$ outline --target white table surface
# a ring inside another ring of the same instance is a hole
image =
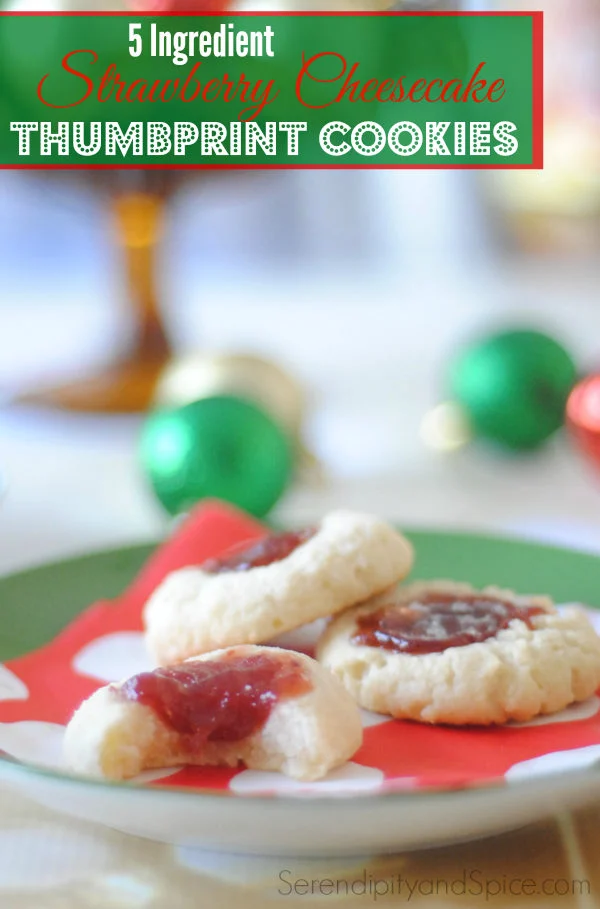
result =
[[[600,551],[600,474],[584,464],[565,438],[558,438],[537,455],[509,458],[474,446],[451,456],[433,453],[425,447],[419,433],[422,417],[441,396],[444,366],[457,343],[478,328],[504,322],[522,322],[549,327],[570,346],[582,364],[593,363],[600,322],[596,298],[597,276],[593,267],[555,267],[543,263],[537,266],[488,268],[479,276],[422,275],[419,280],[388,277],[355,279],[352,284],[316,273],[310,279],[288,283],[281,278],[253,283],[217,280],[190,284],[170,310],[171,328],[181,348],[250,349],[279,359],[305,382],[311,403],[308,437],[330,476],[318,487],[296,486],[280,504],[276,517],[293,522],[311,518],[336,505],[379,511],[407,526],[452,527],[516,533]],[[155,538],[166,529],[167,521],[146,488],[137,459],[138,420],[88,417],[9,409],[0,410],[0,469],[8,484],[0,506],[0,572],[5,572],[74,553]],[[100,362],[120,323],[116,306],[105,302],[106,287],[85,290],[86,275],[75,270],[61,302],[25,295],[23,286],[14,288],[13,306],[7,304],[10,288],[4,288],[0,311],[0,385],[17,387],[43,374],[47,379]]]

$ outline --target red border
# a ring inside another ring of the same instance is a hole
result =
[[[341,17],[440,16],[485,17],[508,16],[530,17],[532,21],[533,39],[533,161],[529,164],[348,164],[98,164],[0,164],[0,170],[230,170],[453,170],[518,170],[543,169],[544,163],[544,11],[356,11],[270,11],[246,12],[241,11],[194,13],[183,11],[160,13],[128,11],[31,11],[0,11],[0,18],[7,17],[51,16],[86,17],[94,16],[163,18],[168,16],[177,18],[198,15],[218,17],[244,16],[267,17],[298,16]]]
[[[465,17],[482,16],[497,16],[526,17],[543,15],[543,11],[512,11],[508,10],[488,11],[407,11],[394,10],[372,11],[249,11],[232,10],[224,12],[208,12],[172,11],[167,13],[135,11],[104,11],[48,11],[38,10],[10,11],[0,11],[0,16],[61,16],[78,17],[117,16],[161,18],[169,16],[190,18],[197,14],[206,17],[256,16],[275,17],[288,16],[361,17],[418,16],[461,16]]]
[[[533,161],[531,167],[537,169],[543,169],[544,165],[544,14],[541,10],[531,12],[533,31]]]

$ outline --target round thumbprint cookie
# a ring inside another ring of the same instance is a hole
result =
[[[362,707],[383,714],[427,723],[488,725],[527,720],[541,714],[550,714],[591,696],[600,686],[600,640],[584,612],[575,606],[558,611],[550,599],[542,596],[523,596],[493,587],[477,590],[467,584],[441,581],[405,585],[348,610],[330,622],[317,647],[317,659],[335,674]]]
[[[243,546],[195,567],[187,567],[171,573],[156,590],[144,608],[144,619],[147,647],[158,664],[165,665],[220,648],[241,644],[258,644],[268,642],[280,634],[329,616],[385,590],[405,577],[412,567],[413,551],[410,543],[390,525],[376,517],[348,512],[336,512],[328,515],[317,526],[298,531],[269,535],[250,545]]]

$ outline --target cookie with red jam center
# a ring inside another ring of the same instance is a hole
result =
[[[517,618],[532,629],[534,616],[546,613],[540,605],[519,605],[497,596],[471,593],[465,594],[429,592],[408,602],[402,597],[397,601],[393,600],[377,609],[366,612],[358,617],[352,643],[376,647],[400,653],[421,654],[441,652],[447,649],[485,641],[494,637]]]
[[[574,702],[589,698],[600,686],[600,640],[583,611],[575,608],[558,611],[547,597],[521,595],[491,587],[479,591],[466,584],[440,581],[405,585],[345,612],[330,623],[317,647],[317,658],[338,677],[362,707],[397,718],[431,723],[487,725],[529,720],[538,715],[556,712]]]
[[[82,704],[68,725],[65,737],[65,757],[70,770],[83,775],[115,779],[129,779],[148,769],[190,764],[235,766],[242,764],[251,769],[277,771],[302,780],[319,779],[351,758],[363,740],[359,708],[337,679],[310,657],[273,647],[241,646],[218,651],[175,665],[140,674],[100,689]]]
[[[147,645],[157,664],[166,665],[220,648],[244,644],[258,644],[273,641],[278,636],[319,619],[326,618],[387,589],[405,577],[412,566],[413,554],[411,545],[395,528],[376,517],[348,512],[335,512],[304,529],[266,535],[263,539],[243,544],[208,561],[173,572],[158,588],[145,606],[144,619]]]

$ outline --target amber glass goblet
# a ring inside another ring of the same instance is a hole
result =
[[[134,320],[134,335],[127,351],[96,374],[50,388],[28,392],[20,396],[19,402],[86,412],[136,413],[147,409],[152,400],[157,381],[166,364],[170,361],[172,353],[162,319],[156,280],[156,259],[164,228],[165,212],[174,182],[167,171],[135,172],[112,172],[111,176],[102,179],[103,190],[107,190],[116,228],[116,234],[123,258],[129,308]]]

